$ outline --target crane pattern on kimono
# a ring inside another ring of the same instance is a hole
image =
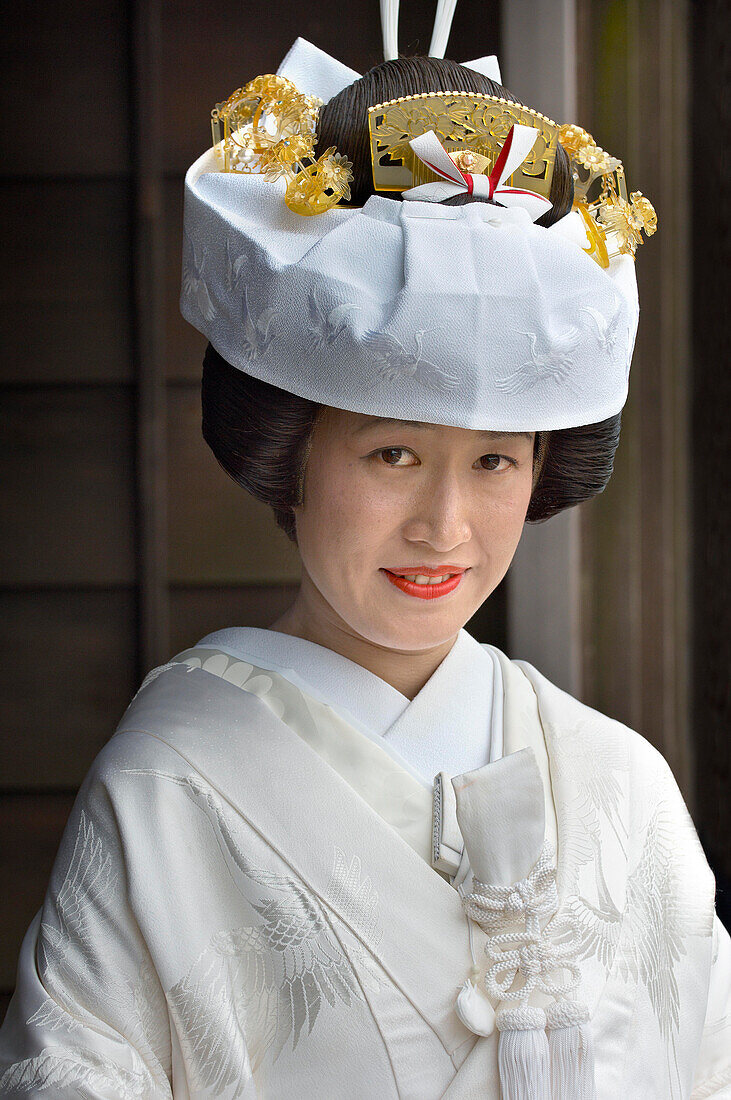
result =
[[[44,1048],[37,1056],[14,1064],[0,1076],[0,1094],[10,1096],[35,1095],[43,1091],[54,1097],[64,1096],[89,1098],[101,1096],[123,1100],[144,1100],[157,1093],[150,1094],[150,1079],[146,1073],[136,1073],[89,1049],[77,1052],[71,1049],[59,1054],[57,1049]]]
[[[83,996],[71,1000],[66,993],[79,984],[70,957],[72,946],[83,953],[90,938],[89,914],[119,888],[119,875],[112,865],[111,855],[87,814],[82,809],[67,870],[55,904],[55,921],[46,920],[41,923],[38,947],[38,973],[50,993],[25,1023],[50,1032],[64,1035],[59,1047],[42,1049],[38,1055],[11,1065],[0,1076],[0,1094],[29,1095],[44,1091],[57,1096],[62,1090],[76,1096],[103,1095],[134,1098],[172,1095],[168,1084],[171,1065],[170,1033],[166,1025],[167,1007],[149,957],[142,960],[136,981],[117,989],[108,980],[103,983],[105,1001],[114,1006],[118,1018],[125,1020],[135,1065],[130,1069],[77,1043],[76,1036],[87,1026],[117,1044],[120,1035],[83,1006]]]
[[[711,1077],[706,1079],[699,1085],[694,1085],[692,1096],[692,1100],[711,1100],[714,1098],[722,1097],[725,1091],[731,1087],[731,1066],[720,1070]]]
[[[590,723],[580,723],[563,729],[552,745],[557,771],[570,779],[570,785],[577,793],[572,803],[558,806],[559,830],[564,847],[563,863],[568,876],[563,885],[564,901],[555,919],[569,915],[580,945],[578,958],[599,960],[608,974],[615,964],[618,978],[645,991],[667,1049],[671,1097],[683,1095],[671,1076],[678,1080],[677,1041],[680,1028],[680,1000],[676,971],[678,961],[688,952],[688,937],[712,935],[712,908],[708,902],[707,882],[687,880],[685,867],[703,865],[697,858],[700,844],[688,811],[680,797],[673,806],[661,797],[638,798],[638,806],[650,805],[649,819],[639,823],[636,834],[644,838],[639,857],[628,871],[623,909],[615,904],[603,874],[600,815],[605,818],[624,854],[628,857],[628,830],[622,827],[621,801],[624,776],[631,772],[629,755],[619,740],[592,738]],[[594,890],[580,887],[581,868],[587,866],[594,871]],[[663,760],[657,768],[668,768]],[[558,928],[557,943],[563,940]],[[590,892],[596,901],[586,900]]]
[[[67,957],[72,940],[83,943],[88,940],[90,913],[109,893],[116,877],[112,867],[111,855],[104,847],[101,837],[97,836],[92,822],[82,809],[78,829],[67,873],[56,899],[57,922],[42,921],[39,941],[38,964],[40,973],[44,974],[51,969],[59,973],[63,981],[73,980],[73,972],[69,970]]]
[[[294,877],[257,868],[244,853],[236,838],[236,825],[216,791],[196,774],[181,776],[152,769],[128,769],[128,774],[149,775],[182,787],[208,819],[235,883],[254,915],[250,922],[216,932],[183,977],[166,994],[171,1013],[180,1025],[177,1030],[192,1075],[190,1083],[219,1095],[233,1087],[235,1091],[257,1070],[266,1054],[275,1062],[289,1042],[293,1051],[302,1038],[311,1034],[326,1001],[332,1009],[366,1004],[361,982],[365,979],[377,987],[379,978],[363,947],[355,953],[362,965],[356,973],[351,944],[345,952],[331,914],[318,897]],[[362,879],[359,859],[348,861],[337,847],[327,897],[348,896],[357,921],[366,921],[368,934],[378,941],[378,898],[369,879]]]
[[[712,917],[707,906],[705,884],[689,882],[678,868],[677,853],[700,844],[688,812],[661,802],[654,807],[647,826],[640,859],[627,879],[627,912],[632,931],[628,948],[620,957],[620,971],[629,979],[642,982],[650,999],[663,1039],[669,1041],[678,1035],[680,1025],[680,1001],[675,969],[678,959],[686,953],[688,936],[712,936]]]

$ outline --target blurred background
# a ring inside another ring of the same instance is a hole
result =
[[[303,4],[284,0],[187,0],[24,0],[2,8],[1,269],[2,320],[0,471],[1,792],[0,807],[0,991],[8,1000],[21,937],[41,901],[56,847],[79,783],[147,671],[214,629],[235,625],[268,626],[294,597],[298,575],[297,555],[266,510],[226,479],[201,438],[199,384],[204,340],[178,316],[183,175],[210,140],[210,108],[257,74],[274,71],[298,34],[362,72],[382,58],[377,0]],[[728,417],[731,409],[727,341],[729,241],[729,38],[724,0],[459,0],[447,54],[457,61],[497,53],[506,85],[518,98],[560,122],[578,122],[625,164],[630,188],[647,194],[657,209],[660,230],[637,251],[641,319],[615,474],[603,497],[526,532],[507,578],[468,627],[474,635],[531,662],[565,689],[643,733],[666,756],[680,784],[718,881],[718,910],[728,925],[731,863],[730,632],[728,560],[731,485]],[[427,50],[436,4],[402,0],[400,47],[404,55]]]

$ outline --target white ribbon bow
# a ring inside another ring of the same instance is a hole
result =
[[[539,131],[535,128],[515,123],[511,128],[490,175],[462,172],[432,130],[411,140],[409,144],[421,161],[446,182],[435,181],[404,191],[402,198],[409,200],[439,202],[462,192],[496,200],[506,207],[520,206],[526,209],[534,222],[552,208],[552,203],[534,191],[503,186],[505,180],[509,178],[523,162],[535,144]]]

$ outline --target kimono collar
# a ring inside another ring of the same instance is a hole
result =
[[[337,653],[315,643],[276,631],[256,628],[230,628],[205,636],[196,648],[213,648],[279,674],[312,697],[332,707],[345,720],[376,742],[423,784],[431,788],[434,776],[441,771],[453,775],[479,767],[502,754],[502,681],[498,660],[463,629],[458,634],[455,644],[413,701],[368,670]]]
[[[416,767],[431,782],[438,772],[453,775],[479,768],[502,754],[502,683],[499,664],[489,648],[481,646],[463,628],[450,652],[398,719],[384,734],[385,739]]]
[[[393,725],[409,704],[408,698],[376,675],[336,652],[311,641],[270,629],[235,627],[217,631],[206,636],[195,646],[221,650],[237,658],[278,673],[312,697],[330,706],[362,732],[381,735]]]

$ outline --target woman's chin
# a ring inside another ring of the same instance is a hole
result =
[[[462,598],[455,591],[433,599],[427,599],[407,593],[380,578],[381,583],[356,591],[349,588],[321,590],[323,604],[329,608],[327,617],[330,623],[339,624],[339,630],[377,648],[417,654],[452,641],[478,608],[472,606],[474,601]]]
[[[467,620],[450,612],[435,612],[433,608],[430,613],[424,612],[411,616],[405,611],[392,615],[388,619],[362,618],[356,628],[359,635],[366,641],[381,648],[402,652],[423,652],[444,644],[454,638]]]

